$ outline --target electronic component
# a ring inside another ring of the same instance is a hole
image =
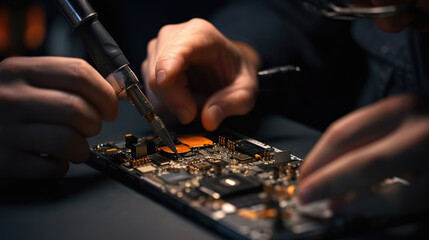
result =
[[[127,162],[133,167],[137,167],[145,164],[150,163],[150,161],[149,157],[144,157],[140,158],[134,159],[129,159]]]
[[[178,153],[180,154],[184,154],[190,152],[191,150],[189,146],[182,144],[178,144],[180,145],[175,145]],[[164,147],[159,147],[158,150],[165,153],[172,154],[176,154],[167,146],[162,146]]]
[[[178,182],[188,180],[192,178],[192,176],[185,172],[174,172],[172,173],[171,173],[159,176],[159,178],[165,182],[165,183],[172,184],[177,184]]]
[[[243,208],[260,205],[265,203],[265,199],[259,195],[261,194],[259,193],[251,193],[243,196],[236,196],[228,198],[228,202],[232,204],[237,208]]]
[[[125,146],[128,148],[132,148],[132,145],[137,143],[138,139],[137,137],[131,134],[126,134],[125,137]]]
[[[195,148],[209,146],[213,146],[213,141],[209,139],[202,136],[190,135],[186,135],[188,136],[185,136],[177,138],[178,141],[190,147],[191,148]]]
[[[137,167],[136,169],[142,173],[146,173],[155,171],[156,169],[155,167],[151,165],[149,165],[145,166]]]
[[[132,157],[136,159],[137,158],[141,158],[147,156],[148,154],[147,144],[145,139],[141,139],[136,143],[130,145],[130,146]]]
[[[169,165],[168,164],[170,163],[170,159],[166,157],[159,154],[152,154],[154,155],[150,155],[150,157],[149,157],[152,162],[159,166]]]
[[[278,165],[285,164],[291,161],[290,151],[282,151],[284,152],[275,153],[274,155],[275,163],[273,164]]]
[[[196,162],[198,163],[194,163],[190,165],[191,171],[193,170],[193,171],[197,170],[201,171],[205,171],[209,170],[212,166],[210,163],[206,162]]]
[[[249,178],[245,178],[238,175],[232,174],[221,176],[214,178],[201,181],[200,184],[201,184],[200,189],[202,192],[206,193],[216,199],[223,197],[227,197],[232,195],[236,195],[250,192],[260,190],[262,185],[250,180]]]
[[[263,148],[247,141],[241,141],[237,143],[236,142],[235,147],[236,151],[252,156],[254,156],[257,154],[261,156],[263,156],[266,149]]]
[[[253,160],[253,158],[245,154],[239,153],[235,153],[234,156],[235,159],[241,162],[246,162],[252,160]]]

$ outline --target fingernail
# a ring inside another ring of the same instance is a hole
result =
[[[213,106],[209,107],[208,112],[209,118],[213,121],[216,126],[218,126],[223,119],[223,112],[219,105],[211,105]]]
[[[162,83],[165,81],[166,77],[166,72],[163,70],[161,70],[157,72],[156,79],[158,85],[164,84]]]
[[[183,108],[181,108],[176,110],[176,113],[179,119],[182,124],[187,124],[191,122],[192,120],[192,113],[191,109]]]

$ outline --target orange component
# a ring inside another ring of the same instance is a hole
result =
[[[133,135],[131,134],[126,134],[125,137],[129,137]]]
[[[190,147],[187,147],[189,146],[182,144],[178,144],[180,145],[176,145],[176,148],[179,154],[181,154],[186,153],[191,151]],[[166,153],[174,154],[174,153],[168,146],[165,146],[157,148],[159,151],[167,152]]]
[[[255,159],[258,160],[262,160],[262,158],[259,154],[255,154]]]
[[[155,140],[155,137],[151,136],[146,138],[147,141],[151,141]]]
[[[293,196],[294,193],[296,188],[294,185],[290,185],[287,189],[287,193],[291,196]]]
[[[194,135],[189,135],[187,136],[179,137],[178,140],[179,141],[184,144],[190,147],[190,148],[199,147],[203,147],[207,145],[211,146],[213,145],[213,141],[209,139],[202,136]]]
[[[40,47],[43,43],[45,39],[46,35],[46,16],[45,9],[40,5],[34,5],[29,7],[26,17],[26,30],[24,34],[24,41],[27,48],[32,49],[36,49]]]
[[[268,209],[256,211],[247,209],[238,209],[237,211],[237,215],[248,219],[260,219],[275,218],[277,215],[277,210],[273,208],[269,209]]]
[[[116,148],[111,148],[111,149],[106,150],[106,152],[111,152],[119,150]]]

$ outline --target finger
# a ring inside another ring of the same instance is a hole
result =
[[[182,48],[186,48],[184,45],[179,48],[168,48],[164,50],[156,60],[156,63],[153,76],[150,76],[151,84],[152,89],[164,88],[169,87],[174,84],[179,75],[186,71],[188,64],[185,59],[189,57],[190,53]]]
[[[415,99],[410,96],[409,95],[391,98],[369,106],[355,112],[337,121],[329,128],[306,158],[300,170],[300,179],[302,180],[315,171],[329,162],[352,150],[368,144],[377,140],[384,136],[398,127],[402,120],[409,110],[414,103]]]
[[[213,66],[223,56],[220,56],[222,51],[218,51],[226,46],[227,42],[224,36],[210,23],[201,19],[193,19],[185,23],[174,25],[168,25],[163,27],[158,34],[157,53],[154,60],[155,66],[155,83],[150,86],[154,88],[161,87],[166,87],[172,84],[177,79],[179,75],[186,71],[190,64],[205,65]],[[174,44],[162,44],[162,40],[172,42]],[[172,40],[172,37],[178,37]]]
[[[8,157],[6,161],[1,161],[0,174],[0,178],[5,180],[0,182],[16,181],[37,180],[59,179],[63,177],[68,170],[69,166],[69,162],[65,160],[57,159],[52,158],[54,157],[42,157],[38,155],[29,153],[21,152],[11,152]]]
[[[141,69],[145,82],[145,86],[149,86],[149,81],[156,81],[155,71],[150,70],[155,68],[155,66],[157,57],[157,53],[156,53],[158,42],[157,38],[154,38],[148,43],[147,48],[147,56],[145,60],[143,61]]]
[[[385,192],[378,192],[353,199],[354,200],[346,203],[347,204],[338,205],[333,208],[334,213],[349,217],[356,217],[363,216],[367,217],[388,216],[398,216],[411,215],[423,212],[429,210],[427,203],[429,200],[429,195],[427,191],[427,187],[429,184],[429,176],[427,173],[409,186],[402,186],[391,191]]]
[[[4,109],[8,110],[9,116],[16,118],[8,120],[14,123],[21,122],[36,122],[43,123],[58,124],[72,127],[75,131],[79,132],[82,136],[89,137],[94,136],[101,131],[102,123],[101,117],[94,107],[86,102],[80,97],[71,93],[67,93],[59,91],[37,88],[29,86],[22,82],[12,84],[15,86],[4,87],[1,91],[2,102],[5,103]],[[19,91],[19,96],[15,93]]]
[[[363,147],[354,150],[342,156],[316,171],[300,182],[298,194],[300,201],[306,203],[320,199],[342,195],[352,190],[366,188],[388,177],[401,174],[421,168],[428,169],[428,162],[421,159],[424,155],[429,141],[429,124],[424,118],[415,120],[409,122],[393,133],[378,141]]]
[[[227,117],[235,115],[242,115],[248,113],[253,107],[257,93],[257,84],[253,84],[249,81],[250,75],[244,74],[246,75],[240,75],[238,79],[232,84],[220,90],[212,95],[205,104],[202,110],[201,118],[204,128],[209,131],[213,131],[217,129],[221,122]]]
[[[188,82],[185,72],[186,66],[182,66],[184,62],[181,50],[183,47],[174,45],[174,47],[170,47],[162,52],[168,52],[168,54],[159,53],[158,45],[159,41],[156,39],[152,39],[148,45],[148,58],[142,63],[143,74],[149,86],[148,92],[150,96],[150,91],[154,92],[157,96],[178,118],[182,124],[188,124],[196,117],[197,107],[195,100],[192,95],[190,90],[187,88]],[[169,83],[165,85],[164,81],[167,77],[166,72],[169,72],[167,81]],[[159,32],[165,32],[167,27],[165,27]],[[168,26],[169,29],[172,26]]]
[[[40,124],[21,124],[13,126],[6,129],[1,129],[0,136],[4,139],[8,139],[9,141],[3,144],[13,149],[19,150],[19,151],[32,153],[36,155],[45,154],[61,161],[65,161],[75,163],[81,163],[87,161],[89,158],[89,148],[86,139],[72,129],[60,125]]]
[[[30,84],[37,87],[56,89],[74,93],[81,96],[94,106],[100,113],[103,118],[108,121],[113,121],[117,116],[119,112],[117,97],[113,89],[101,75],[84,60],[60,57],[15,57],[4,60],[0,65],[0,71],[9,76],[17,78],[22,78]]]

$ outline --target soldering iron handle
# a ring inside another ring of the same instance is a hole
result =
[[[91,58],[99,71],[105,78],[115,71],[124,66],[130,64],[115,41],[98,20],[96,13],[87,0],[56,0],[61,11],[67,21],[71,26],[73,30],[79,33],[84,43]]]

